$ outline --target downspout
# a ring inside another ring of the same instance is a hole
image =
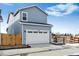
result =
[[[51,24],[51,28],[49,32],[49,42],[51,45],[52,41],[52,34],[51,29],[52,31],[52,26]]]
[[[23,24],[21,24],[22,26],[22,46],[23,44]]]
[[[22,33],[21,31],[22,37],[22,45],[24,45],[24,41],[23,30],[23,24],[21,22],[21,26],[22,30],[21,29]],[[21,13],[23,12],[20,12],[20,22],[22,19],[22,14]]]
[[[21,28],[22,30],[21,29],[22,41],[22,46],[23,44],[23,24],[19,23],[21,24]],[[20,11],[20,22],[22,19],[21,15],[22,16]]]

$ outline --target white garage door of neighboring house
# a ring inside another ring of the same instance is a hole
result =
[[[49,31],[39,30],[41,31],[35,30],[27,30],[26,33],[26,44],[31,44],[44,43],[49,43]]]

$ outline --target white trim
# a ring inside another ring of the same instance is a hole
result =
[[[20,24],[32,25],[36,25],[43,26],[52,26],[50,27],[54,26],[50,24],[50,25],[39,24],[29,23],[21,23],[20,21]]]
[[[22,11],[21,16],[22,19],[20,20],[24,21],[28,21],[28,12]],[[23,20],[23,13],[26,13],[26,20]]]
[[[23,23],[22,25],[22,45],[23,43]]]

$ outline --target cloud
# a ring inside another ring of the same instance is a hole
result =
[[[11,3],[3,3],[4,5],[13,6],[13,4]]]
[[[61,16],[68,15],[79,9],[79,6],[72,4],[57,4],[59,5],[52,6],[47,8],[46,12],[50,15],[53,16]]]

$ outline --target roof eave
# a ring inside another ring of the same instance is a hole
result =
[[[41,9],[41,8],[34,5],[33,6],[23,7],[25,8],[18,9],[14,15],[15,17],[17,15],[19,11],[26,10],[24,9],[35,7],[39,9],[45,14],[48,16],[48,14]]]
[[[48,24],[40,24],[38,23],[39,24],[35,23],[24,22],[18,22],[21,24],[26,24],[33,25],[37,25],[48,26],[52,27],[54,25]]]

